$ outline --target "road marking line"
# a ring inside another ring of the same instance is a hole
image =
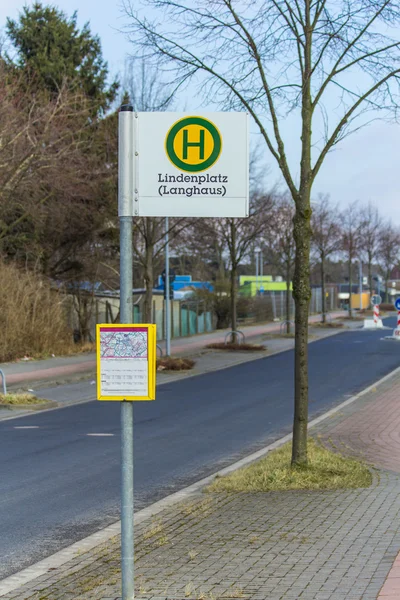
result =
[[[49,570],[57,568],[76,558],[83,553],[87,552],[101,544],[120,534],[121,523],[119,521],[111,525],[32,565],[0,581],[0,597],[17,589],[31,581],[49,572]],[[135,524],[148,520],[163,511],[164,509],[198,494],[201,489],[213,481],[216,476],[222,476],[249,464],[265,456],[268,452],[281,446],[292,439],[292,434],[288,434],[273,443],[229,466],[179,491],[174,493],[139,511],[134,516]],[[400,372],[400,366],[360,392],[318,417],[309,422],[308,427],[311,428],[320,423],[369,392],[395,375]]]
[[[14,429],[37,429],[40,427],[38,426],[14,426]]]
[[[111,433],[110,433],[87,433],[86,436],[97,437],[110,437],[115,435]]]

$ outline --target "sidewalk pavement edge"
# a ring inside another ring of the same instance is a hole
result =
[[[15,590],[54,569],[63,565],[69,561],[103,543],[120,534],[120,521],[109,526],[34,564],[0,581],[0,597]],[[223,476],[260,459],[269,452],[281,446],[292,439],[292,434],[288,434],[273,443],[217,472],[212,474],[185,488],[172,494],[136,513],[134,519],[136,524],[156,516],[166,508],[194,496],[204,487],[213,481],[216,476]],[[397,368],[375,382],[357,394],[346,400],[330,410],[309,422],[309,429],[330,417],[400,372],[400,367]]]

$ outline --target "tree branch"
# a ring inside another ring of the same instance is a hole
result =
[[[400,69],[397,69],[390,73],[380,80],[371,88],[357,100],[357,101],[345,114],[339,122],[322,151],[312,170],[312,179],[314,180],[328,152],[334,144],[340,132],[345,125],[361,104],[382,85],[390,79],[400,73]]]

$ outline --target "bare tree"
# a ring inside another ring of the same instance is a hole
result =
[[[82,149],[90,145],[89,105],[81,94],[71,91],[67,85],[61,87],[55,97],[49,98],[47,94],[36,91],[33,83],[20,76],[7,74],[5,67],[0,63],[0,242],[3,252],[8,253],[7,245],[19,246],[18,236],[25,238],[30,236],[26,223],[38,222],[37,218],[55,198],[59,199],[63,189],[59,183],[65,184],[64,172],[83,159]],[[73,180],[75,184],[79,176],[79,171],[75,170]]]
[[[386,302],[390,302],[388,290],[389,290],[389,282],[391,271],[399,263],[400,249],[400,231],[389,223],[386,223],[380,234],[378,256],[381,269],[385,279],[385,291],[386,289],[385,298]]]
[[[0,62],[0,250],[3,256],[12,258],[41,270],[44,274],[64,281],[76,276],[81,280],[97,245],[104,244],[103,234],[108,220],[113,213],[117,179],[117,159],[116,114],[100,120],[94,119],[91,103],[80,93],[68,86],[67,81],[54,96],[36,89],[35,82],[14,73],[12,77],[3,70]]]
[[[152,304],[153,290],[155,275],[154,271],[156,265],[161,263],[162,256],[165,250],[165,219],[156,217],[141,217],[134,220],[133,241],[133,247],[137,262],[142,268],[145,290],[143,320],[147,323],[151,323],[153,319],[152,310]],[[169,238],[173,240],[186,226],[185,219],[169,219]]]
[[[312,249],[317,257],[320,267],[321,288],[322,300],[322,322],[326,323],[326,297],[325,293],[326,259],[339,250],[341,237],[338,207],[330,205],[329,196],[320,194],[317,202],[313,209],[311,224],[312,228]]]
[[[357,257],[360,248],[362,224],[362,215],[359,209],[359,205],[357,202],[353,202],[341,213],[341,227],[342,241],[341,245],[348,265],[349,300],[349,317],[352,318],[352,266],[353,262]]]
[[[362,233],[360,244],[360,249],[367,263],[368,277],[368,283],[371,294],[373,289],[372,272],[372,267],[373,261],[377,262],[378,253],[383,223],[378,210],[370,201],[364,210],[363,209]]]
[[[273,204],[273,197],[269,194],[262,194],[254,193],[251,198],[250,204],[249,217],[245,218],[231,218],[203,219],[202,227],[210,238],[218,238],[226,248],[229,259],[230,267],[230,291],[231,313],[231,322],[232,338],[233,342],[237,342],[237,336],[235,332],[237,331],[237,287],[238,267],[240,263],[247,255],[254,241],[264,233],[271,211]]]
[[[219,235],[218,228],[212,227],[208,221],[200,218],[198,219],[188,219],[185,228],[172,241],[171,245],[176,255],[181,274],[188,272],[201,280],[211,279],[223,285],[227,278],[228,274],[228,254],[226,245],[224,239]]]
[[[180,85],[193,78],[203,96],[225,108],[246,110],[253,118],[268,149],[278,164],[295,204],[294,233],[296,244],[296,259],[294,279],[294,296],[296,307],[295,359],[295,401],[292,464],[307,464],[308,382],[308,313],[311,294],[310,280],[311,193],[313,184],[329,151],[347,134],[366,123],[370,114],[384,116],[398,108],[398,102],[400,0],[339,0],[335,3],[324,0],[257,0],[250,4],[233,2],[229,0],[200,0],[195,4],[180,0],[146,0],[138,10],[127,0],[126,10],[130,20],[129,33],[133,41],[160,65],[166,67],[175,85]],[[301,129],[298,160],[291,165],[287,158],[283,123],[290,112],[299,114]],[[325,101],[336,102],[335,111],[327,111]]]
[[[163,81],[161,72],[157,67],[153,68],[146,63],[146,58],[142,55],[140,56],[128,57],[125,65],[125,69],[123,89],[124,89],[123,96],[128,96],[134,110],[144,112],[165,111],[171,108],[173,100],[173,93],[170,86]]]
[[[274,207],[264,239],[265,244],[265,255],[268,262],[278,268],[285,275],[286,287],[286,332],[290,335],[290,303],[291,295],[290,291],[295,263],[295,243],[293,233],[293,221],[295,209],[290,197],[286,196],[276,198]]]

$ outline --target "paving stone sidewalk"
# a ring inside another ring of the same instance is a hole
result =
[[[137,599],[168,600],[210,600],[234,598],[253,600],[376,600],[400,549],[400,415],[397,407],[400,372],[396,374],[311,430],[312,435],[319,435],[328,443],[352,453],[365,456],[375,464],[373,485],[367,489],[312,492],[299,491],[229,495],[197,493],[188,501],[166,508],[156,519],[140,523],[136,528],[136,571]],[[120,600],[119,536],[104,545],[76,557],[68,563],[1,597],[8,600]],[[400,586],[395,595],[383,595],[379,598],[400,598]],[[395,589],[388,579],[384,589]]]

